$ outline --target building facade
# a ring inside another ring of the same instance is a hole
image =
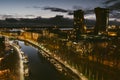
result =
[[[94,29],[94,33],[96,34],[103,35],[101,34],[106,34],[107,29],[106,31],[106,29],[108,25],[109,17],[109,9],[97,7],[97,8],[94,9],[96,17],[96,24]]]
[[[78,40],[80,35],[85,33],[85,26],[84,13],[82,10],[78,10],[74,11],[74,29],[75,33],[73,34],[76,36],[76,40],[77,38]]]

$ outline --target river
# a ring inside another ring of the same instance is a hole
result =
[[[40,54],[36,48],[30,46],[24,45],[26,44],[22,41],[19,41],[19,45],[21,46],[21,50],[28,56],[29,63],[30,73],[30,77],[29,75],[30,79],[31,80],[68,80],[68,78],[64,76],[64,75],[60,73],[55,69],[53,65],[52,65],[46,60],[41,56],[38,54]]]

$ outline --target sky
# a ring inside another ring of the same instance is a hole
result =
[[[11,18],[32,18],[39,17],[48,18],[53,17],[57,15],[64,15],[64,17],[73,18],[73,14],[72,16],[74,10],[82,9],[83,10],[85,14],[85,18],[88,19],[95,19],[94,8],[96,7],[109,8],[110,10],[110,20],[116,20],[120,21],[119,19],[120,17],[120,0],[0,0],[0,19]]]

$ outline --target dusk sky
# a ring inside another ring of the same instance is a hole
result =
[[[11,17],[16,18],[32,18],[40,16],[44,18],[55,17],[53,16],[60,15],[64,15],[64,17],[72,18],[74,16],[72,15],[71,15],[74,10],[81,9],[85,11],[85,18],[90,19],[95,19],[94,12],[95,11],[93,11],[95,7],[111,8],[110,9],[110,20],[118,20],[119,22],[120,14],[120,1],[118,0],[0,0],[0,19],[11,18]]]

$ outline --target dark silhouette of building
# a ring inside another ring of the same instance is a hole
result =
[[[118,25],[117,27],[117,31],[116,29],[117,35],[118,36],[120,36],[120,27]]]
[[[74,11],[74,32],[75,30],[74,34],[76,37],[76,39],[79,39],[80,35],[84,33],[85,33],[85,28],[84,30],[85,26],[84,13],[82,10],[78,10]]]
[[[1,44],[5,42],[5,37],[4,36],[0,36],[0,42]]]
[[[96,16],[96,24],[94,29],[94,33],[97,34],[105,34],[106,32],[106,28],[108,24],[109,16],[109,9],[97,7],[97,8],[94,9]]]
[[[74,11],[74,27],[75,29],[79,29],[80,31],[80,33],[84,33],[85,20],[84,19],[84,12],[81,10],[78,10]]]
[[[5,52],[3,52],[5,48],[5,37],[4,36],[0,36],[0,56],[1,58],[4,54],[3,53]]]

